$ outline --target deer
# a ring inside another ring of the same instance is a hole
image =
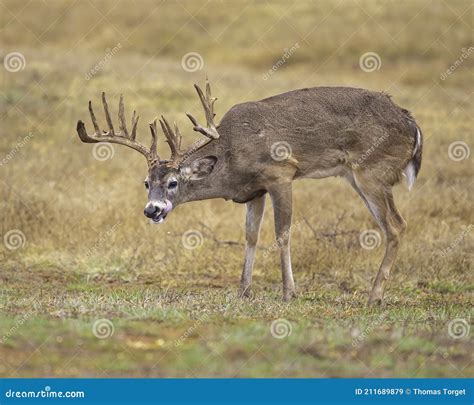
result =
[[[245,236],[245,258],[241,275],[239,293],[241,297],[249,297],[258,239],[268,193],[273,206],[275,237],[280,257],[284,300],[289,302],[296,294],[290,251],[293,203],[292,198],[292,181],[304,178],[318,179],[335,176],[343,177],[360,197],[384,235],[385,249],[383,258],[369,294],[368,305],[380,305],[406,228],[406,223],[395,205],[392,189],[404,176],[411,190],[421,166],[423,138],[421,130],[410,112],[396,105],[387,93],[347,87],[319,87],[298,89],[257,101],[246,102],[232,106],[222,118],[219,124],[215,122],[214,104],[217,98],[212,97],[210,84],[206,78],[205,92],[196,83],[194,86],[204,111],[206,125],[201,125],[193,115],[186,113],[194,130],[202,135],[187,148],[182,149],[182,136],[176,122],[172,126],[165,117],[155,118],[149,125],[152,140],[149,148],[138,142],[136,138],[139,116],[133,111],[130,131],[126,123],[123,95],[120,96],[118,112],[118,131],[114,128],[105,94],[101,95],[108,131],[101,131],[89,100],[89,111],[95,133],[88,135],[83,121],[77,122],[77,132],[81,141],[87,143],[107,142],[127,146],[142,154],[147,160],[148,172],[144,185],[149,195],[143,214],[153,223],[162,223],[177,206],[188,202],[220,198],[246,205]],[[157,154],[157,119],[172,156],[165,160]]]

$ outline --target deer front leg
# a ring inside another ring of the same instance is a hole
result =
[[[291,183],[285,183],[277,186],[269,190],[274,210],[274,216],[276,240],[280,251],[281,265],[283,285],[283,300],[288,301],[295,296],[295,288],[292,271],[290,252],[290,239],[292,215],[292,188]]]
[[[244,267],[242,272],[240,286],[240,296],[249,296],[252,279],[252,273],[255,259],[256,249],[261,224],[263,217],[265,205],[265,195],[264,195],[247,202],[246,227],[246,242]]]

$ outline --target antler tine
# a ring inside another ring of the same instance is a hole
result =
[[[115,135],[113,126],[112,121],[108,107],[107,101],[105,96],[105,92],[102,92],[102,100],[105,114],[107,123],[108,123],[109,129],[109,134],[111,135]]]
[[[208,94],[208,83],[206,83],[206,95],[205,97],[202,90],[197,84],[193,84],[197,92],[204,110],[206,118],[207,126],[209,127],[214,124],[213,123],[213,114],[209,103]]]
[[[150,129],[152,137],[152,141],[150,149],[150,160],[156,160],[157,158],[157,119],[155,118],[153,122],[149,124]]]
[[[99,136],[101,132],[96,119],[94,112],[93,113],[92,103],[93,102],[89,101],[89,110],[92,122],[95,130],[95,134]]]
[[[179,151],[181,148],[182,136],[176,122],[174,120],[174,130],[176,142],[177,148]]]
[[[209,103],[210,110],[210,114],[211,120],[212,121],[208,122],[208,127],[211,122],[213,125],[213,119],[215,116],[214,109],[214,105],[215,101],[219,98],[216,97],[212,98],[211,95],[211,89],[209,81],[207,77],[206,78],[206,96]]]
[[[164,134],[171,150],[172,155],[171,160],[175,160],[179,154],[179,147],[176,136],[173,132],[172,128],[171,127],[165,117],[162,115],[160,120],[160,124],[162,128]]]
[[[129,136],[126,124],[124,109],[124,103],[123,96],[122,94],[120,95],[119,108],[118,116],[120,123],[120,129],[124,136],[129,137]]]
[[[130,139],[135,140],[136,136],[136,132],[138,123],[139,117],[136,113],[135,109],[133,112],[132,119],[132,131],[130,137]]]
[[[197,121],[190,113],[186,113],[186,114],[193,124],[193,129],[196,131],[201,133],[209,138],[214,139],[219,138],[219,134],[216,127],[214,123],[214,104],[217,98],[211,97],[211,90],[209,82],[206,77],[206,96],[203,92],[200,87],[196,84],[194,86],[197,92],[204,110],[206,116],[207,128],[200,126]]]

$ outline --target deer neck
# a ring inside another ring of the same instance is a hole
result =
[[[181,197],[181,203],[186,202],[218,198],[231,199],[232,185],[233,187],[232,179],[228,176],[227,163],[220,147],[219,140],[213,140],[194,152],[184,160],[183,166],[189,165],[194,161],[209,156],[213,156],[217,157],[217,161],[213,171],[205,177],[199,180],[192,180],[187,183],[185,191]]]

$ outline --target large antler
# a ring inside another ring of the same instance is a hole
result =
[[[201,133],[211,139],[215,139],[219,138],[219,134],[216,127],[214,123],[214,102],[218,99],[211,97],[211,90],[209,82],[206,77],[206,96],[203,92],[200,87],[196,84],[194,86],[197,92],[205,112],[207,124],[207,127],[202,127],[197,121],[190,113],[186,113],[186,114],[193,124],[194,130]]]
[[[214,102],[218,99],[211,97],[211,91],[208,79],[206,77],[206,96],[197,84],[194,85],[203,106],[206,117],[207,127],[202,127],[190,113],[186,113],[193,124],[193,129],[198,132],[204,134],[207,138],[202,138],[193,143],[185,150],[181,150],[181,143],[182,137],[176,123],[174,123],[174,130],[166,119],[162,115],[160,122],[162,129],[171,150],[171,158],[169,164],[173,167],[178,167],[181,162],[187,157],[211,141],[211,140],[219,138],[219,134],[213,120],[215,115],[214,110]]]
[[[104,92],[102,94],[102,101],[106,120],[110,131],[101,131],[98,125],[92,106],[92,102],[89,100],[89,110],[91,118],[95,131],[93,135],[87,134],[85,127],[84,122],[78,120],[77,127],[78,135],[82,142],[89,143],[105,142],[121,144],[129,147],[139,152],[146,157],[147,161],[150,166],[159,160],[157,153],[157,126],[156,119],[149,124],[152,137],[152,141],[150,150],[135,140],[136,136],[137,126],[139,117],[134,110],[131,125],[131,133],[128,131],[125,118],[123,95],[120,96],[118,116],[119,120],[119,126],[120,130],[117,133],[114,129],[107,102]]]

